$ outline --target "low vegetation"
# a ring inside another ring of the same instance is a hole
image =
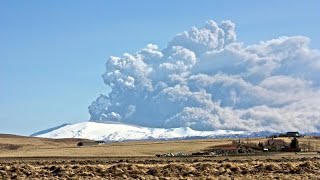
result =
[[[81,159],[71,160],[66,159],[62,160],[48,159],[23,159],[7,160],[0,163],[0,178],[4,179],[27,178],[33,179],[44,178],[79,179],[173,179],[229,179],[317,179],[320,172],[320,158],[312,157],[314,158],[304,158],[292,159],[286,158],[276,159],[234,160],[230,159],[218,160],[207,158],[142,158],[135,158],[123,159],[119,158],[109,159]]]
[[[298,153],[288,152],[252,154],[241,153],[235,156],[227,155],[212,157],[199,156],[163,157],[155,157],[156,154],[184,152],[182,154],[190,154],[194,152],[204,152],[213,147],[220,146],[224,146],[230,144],[238,139],[215,139],[172,141],[128,142],[114,143],[99,145],[90,140],[78,139],[62,139],[56,140],[52,139],[23,137],[19,136],[0,135],[0,179],[87,179],[318,179],[317,175],[320,174],[320,155],[315,152],[307,152],[303,151]],[[319,148],[320,140],[312,137],[299,138],[299,144],[309,144],[315,149]],[[254,139],[243,139],[245,144],[257,144],[266,140],[265,138],[258,138]],[[292,138],[282,138],[286,143],[290,144]],[[77,146],[79,142],[83,142],[83,146]]]

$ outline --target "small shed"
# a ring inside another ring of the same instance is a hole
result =
[[[98,145],[102,144],[106,144],[107,143],[103,140],[97,140],[94,142],[100,144]]]
[[[84,145],[83,142],[78,142],[77,145],[79,147],[83,146]]]

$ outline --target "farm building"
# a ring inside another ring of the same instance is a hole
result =
[[[84,140],[78,142],[76,145],[77,147],[88,146],[93,146],[97,145],[106,144],[106,142],[104,141],[98,141],[86,140],[82,139]]]
[[[255,151],[250,147],[246,146],[243,144],[230,144],[232,145],[228,145],[218,146],[213,149],[213,153],[214,152],[217,154],[228,154],[245,153],[252,153]]]
[[[275,139],[271,138],[271,139],[266,140],[264,144],[264,148],[267,148],[272,151],[279,151],[284,148],[288,146],[286,142],[284,140],[280,139]]]
[[[106,144],[106,141],[102,140],[96,140],[95,143],[100,144],[98,145],[102,144]]]
[[[300,133],[298,132],[287,132],[286,135],[286,137],[301,137]]]

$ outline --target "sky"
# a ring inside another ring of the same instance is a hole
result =
[[[209,19],[219,22],[223,20],[230,20],[235,23],[238,41],[248,45],[283,36],[301,35],[311,38],[310,47],[320,49],[320,42],[319,1],[259,1],[184,1],[180,0],[150,1],[144,0],[136,1],[15,1],[0,1],[0,133],[27,135],[38,131],[65,123],[73,123],[85,121],[89,119],[88,107],[101,93],[105,94],[111,90],[103,83],[102,75],[105,71],[105,62],[111,56],[120,56],[125,52],[134,53],[150,43],[156,44],[162,49],[166,47],[168,42],[178,33],[189,29],[193,26],[201,27]]]

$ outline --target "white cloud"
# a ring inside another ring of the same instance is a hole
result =
[[[189,31],[184,31],[183,33],[177,34],[177,36],[173,38],[173,40],[169,42],[168,47],[177,46],[181,46],[191,50],[197,55],[201,55],[206,52],[217,49],[222,49],[226,45],[235,41],[236,40],[235,25],[230,21],[222,21],[219,27],[215,21],[209,20],[203,28],[198,28],[194,27]]]
[[[89,107],[89,111],[92,121],[99,121],[112,120],[153,127],[190,127],[197,130],[230,129],[237,130],[266,131],[281,131],[298,130],[306,132],[320,131],[320,75],[320,51],[309,47],[310,39],[302,36],[284,37],[261,42],[257,44],[246,46],[236,40],[235,24],[230,21],[223,21],[219,24],[213,21],[208,21],[204,27],[200,28],[194,27],[190,30],[179,34],[170,41],[165,49],[161,50],[155,45],[150,44],[136,53],[131,55],[126,53],[121,57],[110,57],[106,64],[106,71],[103,76],[103,81],[113,89],[109,95],[100,95]]]

